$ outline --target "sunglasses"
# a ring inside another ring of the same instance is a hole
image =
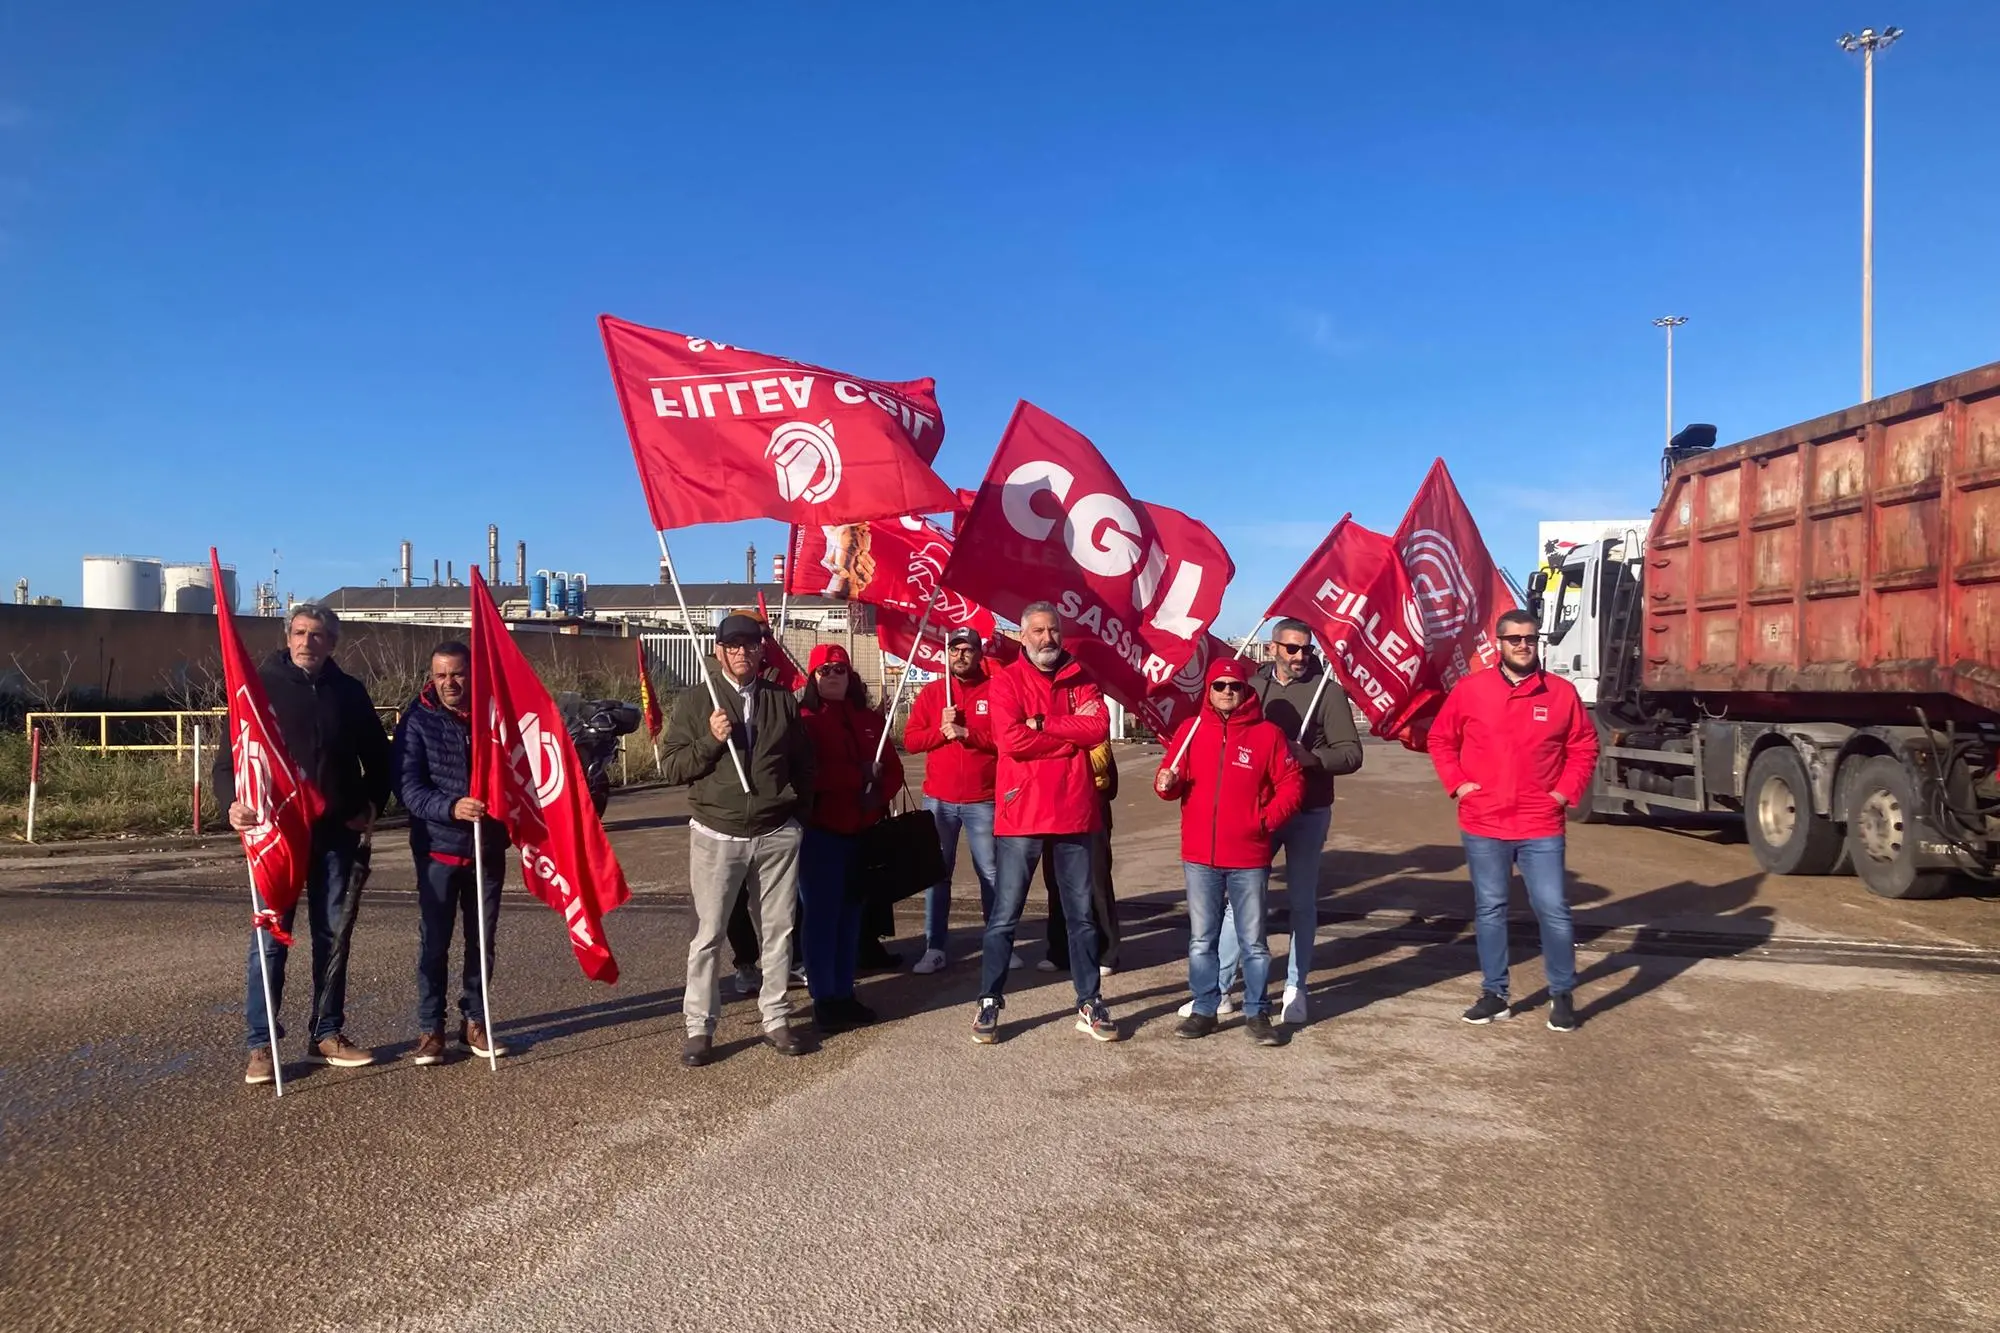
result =
[[[1523,646],[1532,645],[1538,641],[1539,634],[1513,634],[1498,636],[1501,643],[1512,646]]]
[[[817,669],[816,674],[824,676],[848,675],[849,669],[848,665],[836,664],[823,665]]]
[[[1245,689],[1244,685],[1237,681],[1216,681],[1210,685],[1211,692],[1220,693],[1241,693]]]
[[[721,646],[726,649],[738,651],[746,651],[761,645],[761,638],[732,638],[722,641]]]
[[[1308,644],[1293,644],[1278,642],[1272,646],[1278,651],[1290,655],[1302,654],[1308,650]]]

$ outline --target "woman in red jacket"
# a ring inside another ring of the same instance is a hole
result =
[[[1215,1030],[1220,999],[1218,945],[1226,896],[1241,944],[1246,1030],[1258,1045],[1279,1046],[1284,1039],[1269,1021],[1265,996],[1270,960],[1264,925],[1265,894],[1271,862],[1270,835],[1296,812],[1303,797],[1303,776],[1279,727],[1263,719],[1259,698],[1250,687],[1248,664],[1230,657],[1210,664],[1203,710],[1176,729],[1154,784],[1162,799],[1180,799],[1183,860],[1190,921],[1189,974],[1194,1006],[1176,1030],[1181,1038],[1200,1038]]]
[[[849,876],[862,831],[881,820],[890,797],[904,784],[901,762],[893,743],[884,747],[879,771],[874,756],[886,723],[881,715],[870,708],[865,685],[853,675],[847,651],[838,644],[820,644],[812,650],[799,710],[815,753],[814,791],[800,849],[800,885],[803,914],[804,956],[816,1023],[823,1031],[834,1032],[875,1022],[877,1015],[855,998],[855,976],[863,908],[848,892]]]

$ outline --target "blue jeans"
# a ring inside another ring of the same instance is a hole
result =
[[[925,892],[925,948],[948,952],[950,893],[961,829],[966,837],[979,886],[983,921],[991,915],[996,872],[993,826],[995,808],[993,802],[956,804],[925,796],[923,805],[934,814],[944,863],[944,878]]]
[[[1475,933],[1482,974],[1482,990],[1506,998],[1509,992],[1509,946],[1507,916],[1512,867],[1518,866],[1539,925],[1548,989],[1553,996],[1571,993],[1576,985],[1573,921],[1565,896],[1565,839],[1562,835],[1524,840],[1503,840],[1461,833],[1475,898]]]
[[[312,950],[312,1009],[309,1033],[314,1042],[343,1033],[348,952],[358,912],[360,894],[351,890],[360,834],[339,824],[314,826],[307,861],[306,901]],[[246,1047],[253,1050],[270,1044],[259,958],[259,931],[253,930],[246,967]],[[288,949],[266,934],[262,942],[270,969],[272,1013],[281,1013]],[[284,929],[290,934],[297,908],[297,902],[283,914]]]
[[[811,997],[816,1002],[853,998],[863,905],[848,895],[849,871],[860,842],[858,836],[831,832],[808,825],[804,830],[799,853],[799,887],[802,912],[803,952]]]
[[[1079,1007],[1094,1002],[1099,996],[1099,944],[1091,913],[1090,834],[1051,836],[996,836],[996,876],[993,903],[984,934],[980,996],[1003,1003],[1015,933],[1044,844],[1053,862],[1060,900],[1068,923],[1071,974]]]
[[[420,917],[417,967],[418,1032],[442,1032],[448,996],[448,959],[456,922],[462,919],[464,929],[460,1008],[461,1017],[485,1024],[483,987],[478,955],[480,898],[474,882],[474,866],[448,865],[423,852],[416,857]],[[506,854],[486,856],[484,895],[486,969],[492,970]]]
[[[1324,845],[1330,828],[1332,806],[1299,811],[1271,837],[1273,860],[1281,849],[1285,853],[1289,940],[1286,979],[1287,990],[1304,990],[1311,970],[1318,917],[1318,880]],[[1240,954],[1229,908],[1225,905],[1220,948],[1222,991],[1234,989],[1240,966]]]
[[[1224,869],[1184,861],[1184,868],[1190,924],[1189,977],[1195,1013],[1215,1016],[1222,992],[1218,959],[1218,939],[1222,936],[1225,913],[1234,921],[1234,938],[1244,980],[1244,1012],[1247,1017],[1265,1013],[1270,957],[1265,937],[1264,906],[1269,871],[1265,868]]]

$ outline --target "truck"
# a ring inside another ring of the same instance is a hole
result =
[[[1707,816],[1739,821],[1761,869],[1784,875],[1857,874],[1871,892],[1899,900],[1937,896],[1963,876],[1992,880],[2000,868],[2000,361],[1718,449],[1713,426],[1689,427],[1671,440],[1663,460],[1663,496],[1645,531],[1601,533],[1530,576],[1527,607],[1540,621],[1545,663],[1576,683],[1598,727],[1601,757],[1587,796],[1570,813],[1579,821]]]

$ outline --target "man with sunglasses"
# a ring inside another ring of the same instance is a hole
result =
[[[719,1001],[717,970],[720,949],[736,898],[754,884],[762,967],[760,1008],[765,1041],[782,1054],[801,1055],[806,1047],[791,1026],[787,987],[802,837],[801,822],[814,792],[813,752],[794,697],[761,674],[765,624],[747,614],[730,614],[718,626],[712,677],[719,706],[712,706],[708,689],[693,687],[680,693],[665,733],[660,769],[667,784],[689,785],[689,886],[699,920],[689,950],[683,1005],[686,1033],[681,1062],[692,1069],[710,1063]],[[747,793],[727,752],[735,749],[749,788]]]
[[[1536,621],[1519,609],[1503,614],[1495,625],[1502,656],[1497,669],[1473,672],[1456,683],[1430,728],[1428,749],[1441,782],[1456,803],[1476,906],[1475,934],[1483,977],[1481,996],[1461,1017],[1478,1025],[1511,1017],[1507,912],[1512,872],[1518,865],[1539,927],[1551,1005],[1547,1027],[1564,1033],[1578,1026],[1572,996],[1576,981],[1572,920],[1565,896],[1565,813],[1583,799],[1598,758],[1598,741],[1592,721],[1572,684],[1543,670],[1538,659]]]

